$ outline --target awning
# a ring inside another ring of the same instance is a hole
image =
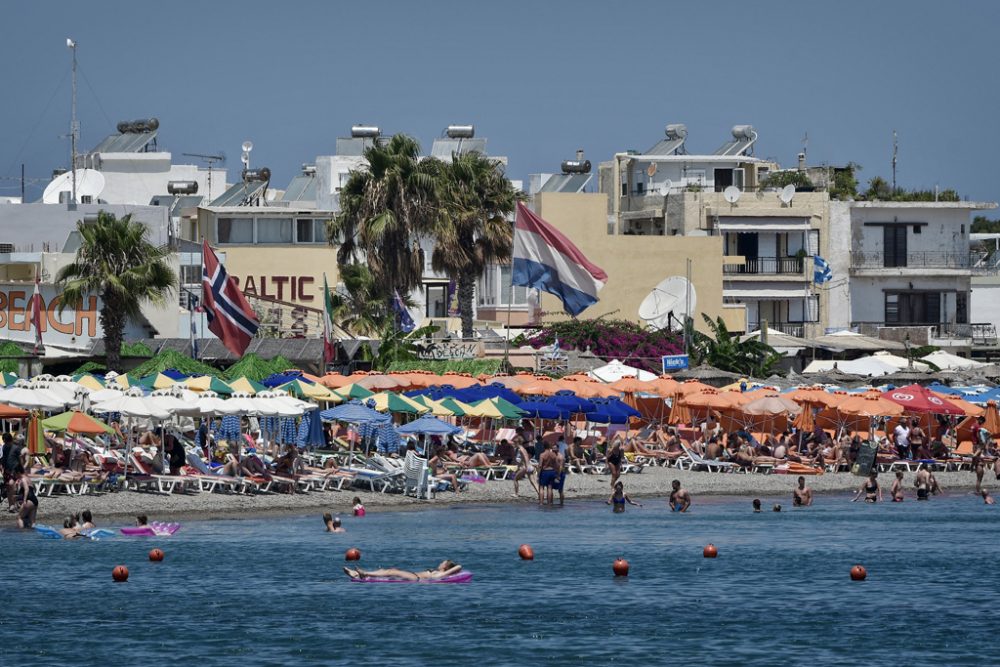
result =
[[[720,231],[758,233],[763,232],[801,232],[810,230],[810,218],[806,217],[719,216],[717,226]]]

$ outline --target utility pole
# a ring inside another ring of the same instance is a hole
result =
[[[72,53],[72,84],[71,117],[70,135],[71,141],[71,163],[70,168],[72,175],[72,204],[75,205],[77,201],[76,156],[76,147],[79,131],[79,126],[76,115],[77,81],[76,83],[77,61],[76,55],[77,43],[71,38],[67,38],[66,44]]]
[[[896,184],[897,153],[898,143],[896,130],[893,130],[893,143],[892,166],[892,193],[895,194],[897,185]]]

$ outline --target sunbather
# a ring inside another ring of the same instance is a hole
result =
[[[477,452],[469,455],[462,455],[457,452],[457,446],[452,442],[444,451],[444,458],[448,461],[456,463],[462,468],[485,467],[489,467],[496,464],[496,462],[491,461],[487,455],[481,452]]]
[[[432,476],[449,482],[456,493],[460,492],[460,484],[457,475],[450,471],[445,466],[445,447],[439,447],[434,456],[428,462],[428,466],[432,472]]]
[[[353,569],[347,567],[343,568],[346,574],[351,577],[357,579],[382,578],[398,579],[408,581],[435,580],[442,579],[458,573],[462,569],[460,565],[449,560],[445,560],[433,569],[415,572],[394,568],[385,568],[367,571],[357,567]]]

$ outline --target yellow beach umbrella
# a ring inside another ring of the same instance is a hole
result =
[[[262,385],[254,382],[245,377],[242,377],[227,383],[235,393],[245,393],[254,394],[264,389]]]
[[[375,404],[374,408],[379,411],[384,411],[414,414],[424,414],[430,410],[426,406],[413,400],[408,397],[400,395],[390,391],[386,391],[374,395],[368,400],[374,400]]]
[[[442,417],[446,417],[455,416],[455,413],[440,403],[435,401],[424,395],[419,395],[412,398],[411,400],[421,404],[427,408],[433,416]]]
[[[464,407],[467,416],[473,416],[500,419],[506,418],[498,406],[488,399],[485,399],[471,406]]]

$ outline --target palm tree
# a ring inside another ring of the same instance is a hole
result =
[[[366,265],[354,262],[339,267],[340,277],[345,289],[331,292],[332,317],[337,324],[350,333],[360,336],[376,336],[385,328],[387,317],[386,300],[377,291],[369,269]]]
[[[703,312],[702,316],[714,336],[709,336],[695,330],[691,318],[687,318],[688,335],[692,341],[692,353],[698,364],[705,363],[719,369],[754,377],[767,377],[780,359],[780,355],[771,347],[756,339],[740,340],[738,336],[729,333],[721,316],[714,321]]]
[[[101,210],[95,223],[77,222],[77,229],[81,237],[81,244],[73,261],[59,270],[56,280],[63,292],[59,308],[79,306],[85,295],[94,294],[100,297],[102,304],[99,318],[103,329],[107,367],[112,370],[121,371],[120,355],[126,323],[140,317],[142,303],[149,302],[156,305],[164,305],[176,282],[176,277],[167,260],[169,252],[166,248],[159,248],[149,243],[147,227],[142,222],[133,221],[130,214],[120,218]]]
[[[328,238],[332,244],[339,244],[338,263],[341,267],[360,260],[367,262],[376,291],[387,303],[397,291],[402,297],[420,285],[423,268],[423,256],[418,239],[430,229],[435,210],[436,184],[443,163],[433,159],[419,160],[419,143],[408,135],[396,134],[385,144],[376,144],[364,151],[367,169],[352,171],[340,195],[341,210],[328,225]]]
[[[442,168],[439,180],[439,208],[433,233],[435,246],[432,256],[432,268],[449,276],[456,283],[462,326],[462,338],[473,338],[473,301],[476,281],[490,263],[508,262],[511,256],[513,228],[507,217],[514,211],[519,195],[505,175],[501,162],[484,156],[477,151],[453,156],[453,161]]]

